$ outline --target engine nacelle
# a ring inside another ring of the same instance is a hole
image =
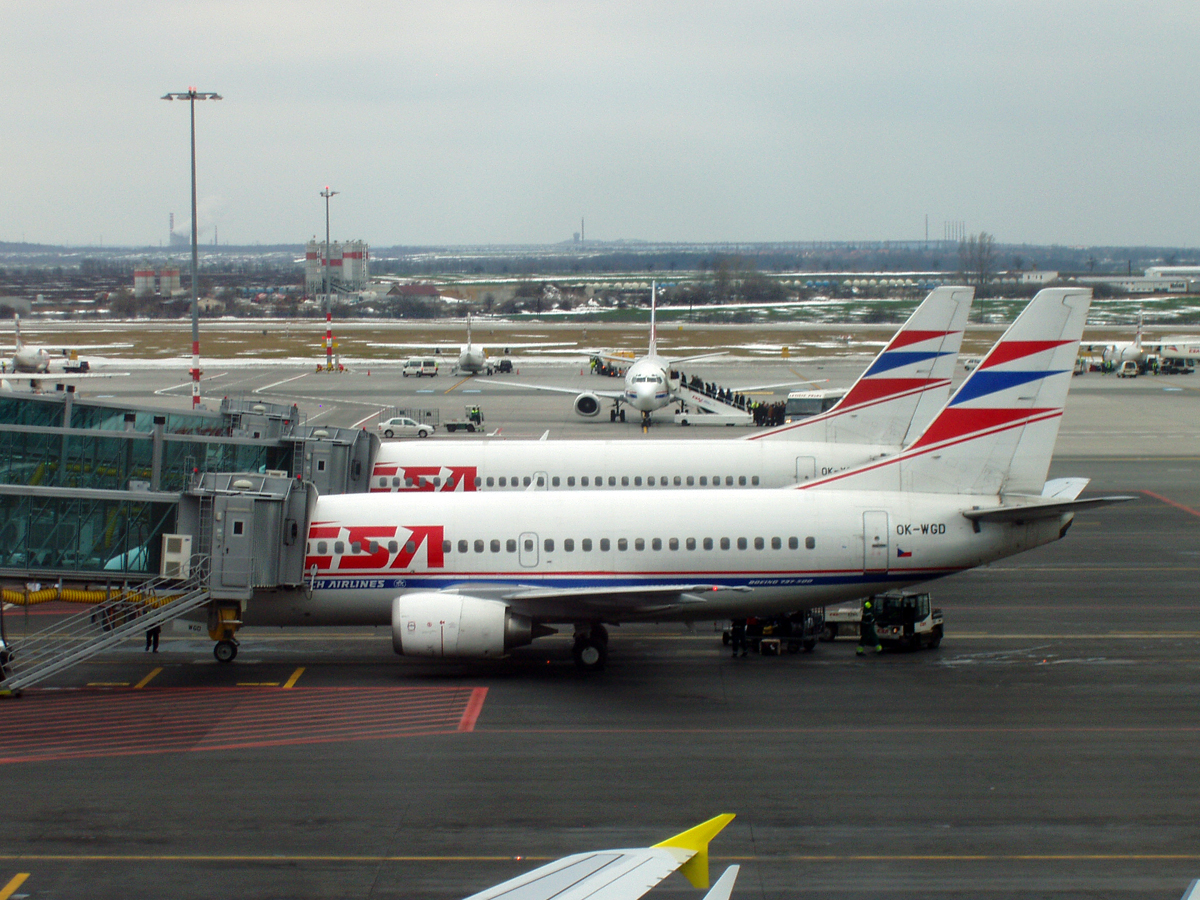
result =
[[[594,394],[589,392],[578,394],[574,402],[574,411],[579,415],[585,417],[596,417],[600,412],[602,403],[601,398]]]
[[[395,653],[408,656],[491,658],[502,656],[511,648],[529,644],[536,635],[531,621],[526,617],[514,613],[502,602],[439,592],[415,592],[394,597],[392,611],[392,634]]]

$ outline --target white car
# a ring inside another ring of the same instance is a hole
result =
[[[430,424],[419,423],[408,417],[400,416],[381,421],[378,426],[378,430],[384,438],[403,437],[414,437],[424,438],[430,436],[436,428]]]

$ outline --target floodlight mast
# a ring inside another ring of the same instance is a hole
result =
[[[199,330],[198,321],[198,234],[197,211],[195,123],[195,100],[219,100],[223,99],[219,94],[212,92],[201,92],[190,86],[186,92],[169,92],[160,99],[171,101],[176,100],[189,100],[191,127],[191,195],[192,217],[191,264],[192,365],[192,408],[197,408],[200,403]]]
[[[326,371],[333,371],[332,350],[331,299],[330,295],[331,275],[329,199],[339,193],[327,187],[319,194],[325,199],[326,213],[326,230],[325,255],[323,268],[324,274],[324,302],[327,322],[326,345]]]

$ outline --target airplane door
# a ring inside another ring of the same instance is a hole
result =
[[[814,457],[796,457],[796,482],[800,483],[814,478],[816,473],[816,465]]]
[[[526,567],[535,567],[538,563],[538,536],[534,533],[525,532],[521,534],[519,540],[519,561],[521,566]]]
[[[864,538],[864,573],[888,572],[890,553],[889,518],[887,511],[864,511],[863,516]]]

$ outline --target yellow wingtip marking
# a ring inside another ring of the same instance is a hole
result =
[[[655,847],[684,849],[693,852],[691,858],[681,866],[680,871],[695,888],[705,889],[709,888],[708,844],[735,816],[731,814],[721,814],[688,830],[659,843]]]

